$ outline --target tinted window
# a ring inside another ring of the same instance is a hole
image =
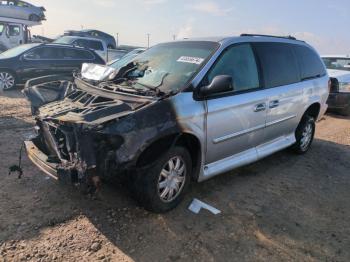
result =
[[[103,47],[102,43],[98,41],[88,40],[79,39],[75,41],[74,42],[73,44],[77,46],[91,49],[95,50],[99,50],[103,51]]]
[[[82,50],[78,50],[70,48],[65,48],[64,50],[63,48],[64,58],[67,59],[84,60],[90,60],[94,59],[93,55],[88,51]]]
[[[300,65],[301,71],[301,77],[303,80],[310,79],[323,76],[326,74],[324,66],[320,58],[316,52],[309,48],[304,46],[295,46],[295,50]]]
[[[90,49],[103,51],[103,46],[101,42],[97,41],[95,41],[89,40],[89,47]]]
[[[250,45],[251,44],[244,44],[240,45],[234,46],[225,51],[224,53],[218,60],[214,67],[209,71],[207,82],[209,83],[213,80],[215,76],[222,75],[229,75],[233,77],[234,87],[235,91],[240,91],[258,88],[260,86],[259,81],[259,76],[254,54]]]
[[[300,81],[300,75],[297,61],[293,51],[293,45],[289,44],[279,43],[256,43],[255,46],[259,56],[261,64],[264,77],[265,84],[267,88],[281,86],[296,83]]]
[[[51,60],[59,59],[63,59],[63,52],[62,48],[48,47],[39,47],[25,54],[25,57],[28,59],[38,60],[39,59],[53,59]]]
[[[9,25],[8,28],[9,32],[9,36],[16,36],[20,35],[20,27],[16,25]]]

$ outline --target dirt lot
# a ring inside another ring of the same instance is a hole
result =
[[[193,184],[184,202],[176,210],[164,215],[156,215],[139,208],[121,185],[104,185],[101,195],[102,200],[93,201],[83,196],[70,187],[65,187],[46,177],[24,157],[24,177],[20,181],[14,176],[8,176],[8,167],[16,163],[21,142],[31,130],[32,122],[27,102],[17,90],[0,94],[0,261],[209,261],[350,261],[350,120],[341,117],[329,116],[318,124],[316,140],[311,151],[306,156],[297,156],[286,151],[279,153],[252,165],[234,171],[201,184]],[[205,211],[196,216],[186,209],[194,196],[221,209],[222,214],[215,216]]]

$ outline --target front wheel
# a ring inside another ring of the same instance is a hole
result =
[[[307,152],[310,148],[312,144],[314,138],[315,130],[315,119],[312,117],[307,115],[302,118],[302,119],[296,131],[296,142],[293,146],[294,151],[299,154],[303,154]]]
[[[9,90],[15,87],[16,85],[16,78],[14,74],[10,72],[6,71],[0,71],[0,85],[2,85],[4,90]]]
[[[186,149],[182,147],[174,147],[152,165],[147,172],[138,174],[135,184],[134,191],[136,199],[148,210],[157,213],[164,213],[176,207],[181,201],[190,183],[192,166],[190,155]]]

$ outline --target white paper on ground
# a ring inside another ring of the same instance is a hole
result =
[[[189,210],[196,214],[198,214],[202,208],[207,210],[216,215],[221,213],[221,211],[201,201],[197,199],[194,199],[189,207]]]

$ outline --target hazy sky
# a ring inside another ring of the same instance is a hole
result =
[[[209,0],[86,0],[27,0],[36,5],[45,6],[47,18],[43,25],[32,28],[32,34],[43,34],[51,37],[62,34],[64,30],[86,28],[99,29],[116,36],[118,32],[121,44],[147,45],[147,33],[151,33],[151,44],[172,40],[174,34],[179,39],[186,37],[217,36],[236,35],[243,33],[261,33],[283,35],[293,35],[310,43],[316,47],[320,53],[350,53],[350,37],[349,30],[350,0],[219,0],[215,1]]]

